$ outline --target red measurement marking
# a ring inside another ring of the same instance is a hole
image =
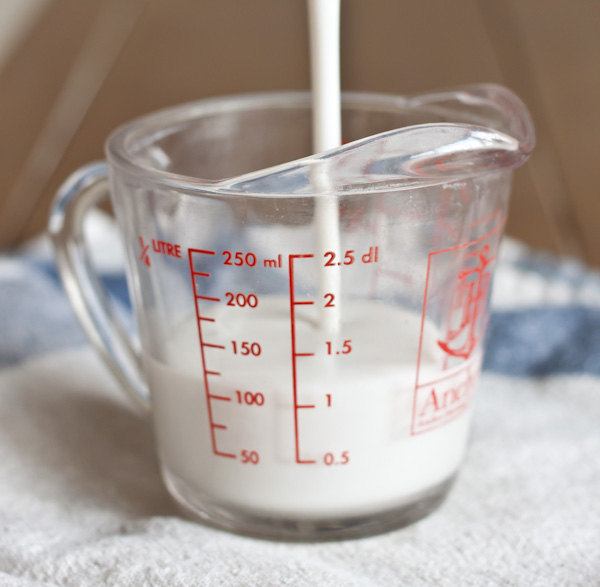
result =
[[[315,356],[315,353],[295,353],[296,358],[297,357],[308,356]]]
[[[206,347],[221,349],[225,350],[225,346],[208,343],[202,343],[203,346]]]
[[[295,300],[294,305],[313,305],[314,303],[314,301],[296,301]]]
[[[216,430],[225,430],[226,426],[214,423],[211,400],[218,398],[222,401],[221,396],[214,395],[210,393],[209,376],[220,376],[221,373],[209,370],[207,366],[205,351],[205,347],[225,348],[203,342],[202,321],[216,322],[214,318],[205,317],[201,315],[198,305],[198,300],[201,299],[211,301],[219,302],[219,298],[213,298],[199,295],[196,288],[196,276],[210,278],[210,273],[194,271],[194,255],[216,255],[215,251],[192,249],[188,249],[188,259],[193,293],[194,295],[200,351],[202,363],[206,402],[213,453],[218,456],[229,458],[236,458],[235,454],[219,451],[217,447]]]
[[[215,255],[216,253],[215,251],[207,250],[192,249],[188,249],[189,253],[195,253],[202,254]]]
[[[226,396],[221,396],[217,395],[209,394],[209,398],[211,399],[223,401],[231,401],[231,398]]]
[[[150,259],[148,253],[150,246],[151,245],[145,245],[142,237],[140,236],[139,235],[139,240],[141,248],[142,248],[142,252],[139,257],[140,260],[145,260],[143,261],[147,264],[146,265],[150,266]]]
[[[297,405],[296,408],[299,409],[314,408],[317,406],[313,405]]]
[[[294,413],[295,454],[296,463],[301,464],[315,464],[316,460],[304,460],[300,457],[299,434],[298,410],[309,406],[303,406],[299,405],[298,400],[297,366],[296,361],[298,356],[310,356],[310,354],[301,354],[296,351],[296,328],[295,305],[303,305],[303,302],[296,302],[294,290],[294,259],[313,258],[315,255],[308,254],[306,255],[289,255],[289,277],[290,299],[291,337],[291,353],[292,367],[293,389]]]
[[[218,456],[230,458],[237,458],[237,455],[234,454],[217,451],[214,451],[214,454]]]
[[[141,248],[142,248],[142,252],[139,257],[140,260],[144,258],[147,254],[150,247],[150,245],[145,245],[142,237],[140,235],[139,239]]]

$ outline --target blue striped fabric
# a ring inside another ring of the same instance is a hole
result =
[[[517,271],[521,282],[533,276],[545,283],[564,285],[576,293],[579,288],[587,287],[593,294],[586,297],[593,300],[596,291],[598,305],[577,301],[577,295],[563,303],[513,304],[507,309],[497,309],[493,312],[488,330],[484,369],[501,374],[524,376],[544,376],[562,373],[583,373],[600,375],[600,279],[597,274],[574,262],[560,262],[548,256],[532,254],[522,247],[521,253],[508,259],[501,259],[497,280],[502,280],[505,272]],[[0,368],[18,363],[28,358],[56,350],[83,345],[87,342],[75,318],[58,278],[56,267],[46,242],[42,246],[0,256]],[[130,306],[124,274],[102,270],[102,278],[114,301],[124,309]]]
[[[600,309],[571,305],[562,307],[530,308],[518,311],[493,312],[489,326],[488,341],[484,363],[484,370],[510,375],[531,376],[545,376],[562,373],[583,373],[600,375]]]

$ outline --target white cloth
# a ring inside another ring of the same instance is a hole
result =
[[[153,447],[151,424],[135,414],[91,349],[59,351],[0,372],[0,585],[120,586],[269,585],[319,586],[434,585],[440,586],[519,585],[537,586],[600,585],[600,408],[598,379],[589,375],[550,377],[544,380],[518,379],[486,374],[480,385],[470,451],[456,485],[447,501],[438,511],[411,527],[374,538],[336,543],[308,545],[281,544],[235,536],[180,518],[162,485]]]

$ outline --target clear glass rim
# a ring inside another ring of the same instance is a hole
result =
[[[153,142],[160,136],[172,131],[173,127],[202,117],[231,112],[240,112],[266,108],[285,109],[311,107],[311,93],[307,91],[282,91],[225,96],[203,99],[162,109],[137,118],[120,126],[110,134],[105,144],[105,152],[110,166],[137,178],[141,181],[153,183],[183,192],[218,195],[266,197],[264,193],[253,193],[220,187],[220,183],[226,179],[216,181],[165,171],[139,161],[127,148],[131,140]],[[416,112],[438,114],[445,113],[440,101],[455,99],[460,96],[477,93],[499,95],[502,100],[499,107],[507,117],[511,115],[516,116],[516,132],[512,133],[526,159],[533,149],[535,138],[532,120],[527,109],[517,96],[505,88],[492,84],[477,84],[430,94],[422,94],[410,97],[366,92],[342,92],[343,104],[357,106],[364,110],[387,112],[398,110],[412,110]],[[443,184],[449,180],[417,181],[419,187]],[[475,114],[471,121],[485,126],[486,119],[478,120]],[[300,194],[279,194],[283,197],[298,197]],[[364,188],[348,191],[364,193]],[[408,184],[404,189],[410,189],[416,186]]]

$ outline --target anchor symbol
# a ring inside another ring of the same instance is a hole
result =
[[[481,327],[477,329],[478,318],[483,314],[488,291],[491,271],[486,270],[495,257],[489,258],[490,247],[487,243],[480,251],[478,257],[479,262],[477,266],[471,269],[464,269],[459,272],[450,311],[450,317],[457,311],[462,313],[458,326],[454,329],[449,325],[447,331],[446,340],[437,340],[439,347],[450,356],[468,359],[480,340],[484,329]],[[453,347],[456,343],[461,346]]]

